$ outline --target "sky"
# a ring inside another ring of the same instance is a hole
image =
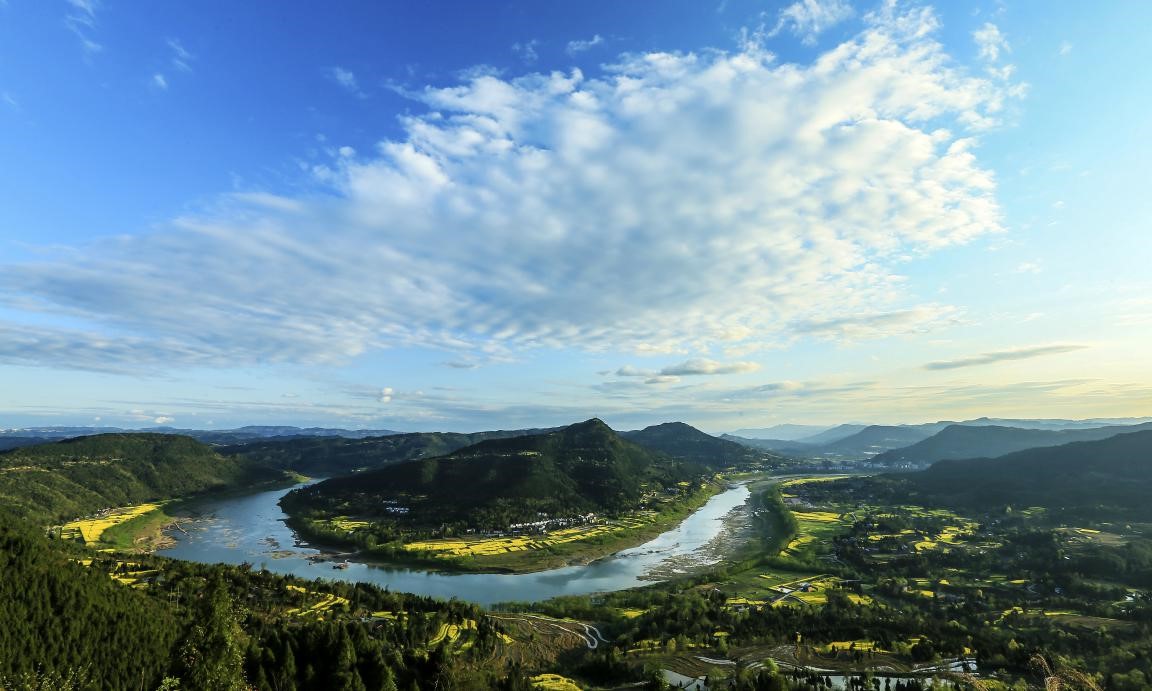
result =
[[[682,0],[614,1],[165,3],[106,0],[0,0],[0,428],[46,425],[212,428],[273,424],[424,431],[556,426],[598,416],[619,430],[679,419],[712,433],[784,423],[908,423],[984,416],[1090,418],[1152,415],[1152,194],[1151,4],[1138,0],[1103,3]]]

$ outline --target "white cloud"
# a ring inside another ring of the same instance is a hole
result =
[[[886,312],[866,312],[833,318],[823,318],[797,322],[793,327],[796,332],[829,339],[848,340],[875,338],[901,334],[921,332],[942,326],[954,324],[960,320],[957,310],[951,306],[929,305],[911,309]]]
[[[153,85],[161,89],[165,90],[169,87],[165,76],[161,73],[157,73],[152,76],[152,80]]]
[[[950,360],[932,362],[925,365],[924,369],[935,370],[942,370],[964,368],[1039,357],[1049,355],[1066,353],[1084,349],[1089,346],[1080,344],[1053,344],[1047,345],[1027,347],[991,352]]]
[[[760,365],[752,362],[741,362],[723,363],[705,358],[695,358],[673,366],[666,367],[661,370],[661,375],[674,376],[715,375],[753,372],[760,369]]]
[[[67,0],[67,4],[71,7],[71,11],[65,16],[64,24],[80,41],[81,46],[88,58],[103,50],[103,46],[95,41],[91,36],[92,32],[96,29],[96,14],[100,7],[98,0]]]
[[[982,27],[973,32],[973,38],[977,46],[979,56],[983,59],[990,62],[996,62],[1000,59],[1001,53],[1011,51],[1005,36],[1000,31],[997,26],[991,23],[985,23]]]
[[[175,417],[165,416],[158,416],[153,419],[153,422],[158,425],[166,425],[171,423],[175,421]]]
[[[191,62],[194,60],[194,56],[185,48],[180,41],[174,38],[168,38],[167,44],[172,54],[171,59],[171,65],[178,70],[184,72],[192,72]]]
[[[1066,56],[1072,53],[1073,48],[1073,44],[1068,41],[1062,41],[1058,48],[1058,56]]]
[[[314,188],[291,198],[257,194],[225,197],[212,211],[175,220],[165,232],[106,240],[48,261],[0,266],[0,305],[33,313],[22,344],[0,344],[0,359],[127,369],[161,357],[175,363],[334,362],[393,345],[431,347],[456,352],[455,359],[504,357],[527,348],[621,349],[692,357],[718,347],[753,350],[796,337],[857,338],[920,331],[956,318],[947,305],[922,305],[893,270],[914,258],[1002,229],[993,175],[978,163],[970,131],[993,123],[1008,86],[956,69],[933,36],[935,17],[919,8],[913,14],[869,14],[865,32],[805,64],[780,64],[753,46],[731,53],[629,55],[597,79],[574,72],[503,78],[486,74],[450,87],[426,87],[414,94],[431,112],[403,118],[404,137],[315,169]],[[86,325],[82,332],[51,330],[51,314]]]
[[[801,38],[803,43],[810,45],[815,43],[818,36],[829,28],[849,19],[856,13],[846,0],[799,0],[780,10],[777,24],[768,35],[773,36],[777,35],[785,28],[789,28],[792,33]]]
[[[596,34],[590,39],[568,41],[566,48],[567,55],[574,56],[580,53],[585,52],[595,47],[603,44],[605,40],[601,35]]]
[[[332,80],[341,87],[350,93],[363,96],[357,78],[352,71],[337,66],[330,69],[329,75]]]
[[[393,399],[394,391],[392,387],[385,387],[380,390],[376,400],[381,403],[390,403]]]
[[[537,48],[540,44],[539,40],[533,39],[528,41],[514,43],[511,48],[514,54],[518,56],[523,63],[527,64],[531,64],[538,61],[538,55]]]

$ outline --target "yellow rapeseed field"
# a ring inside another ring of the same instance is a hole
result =
[[[552,674],[548,673],[531,677],[531,681],[534,688],[543,689],[546,691],[582,691],[580,687],[572,680],[557,674]]]
[[[103,534],[107,529],[158,509],[160,505],[155,503],[140,504],[110,511],[104,515],[96,518],[78,520],[67,523],[62,526],[61,537],[65,539],[82,539],[88,546],[98,543]]]
[[[428,552],[441,557],[490,556],[529,550],[540,550],[557,545],[585,540],[601,536],[611,535],[624,530],[639,528],[652,521],[648,515],[617,520],[610,524],[605,524],[567,528],[553,531],[545,535],[534,535],[480,538],[472,540],[450,539],[440,539],[416,541],[405,543],[404,548],[409,551]]]

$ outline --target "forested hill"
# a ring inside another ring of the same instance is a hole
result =
[[[19,681],[10,688],[62,688],[68,674],[79,674],[77,689],[112,689],[153,688],[168,670],[180,630],[171,607],[135,589],[125,587],[98,569],[87,568],[43,538],[43,530],[24,523],[0,509],[0,623],[0,687],[5,687],[5,679]],[[29,678],[39,679],[39,684],[26,683]]]
[[[385,514],[385,501],[397,501],[411,510],[407,517],[415,523],[467,522],[476,525],[504,525],[513,520],[536,520],[538,511],[556,517],[591,512],[615,512],[636,509],[647,492],[660,492],[678,482],[699,479],[707,473],[704,467],[655,452],[623,439],[597,418],[545,434],[485,441],[442,457],[398,464],[344,478],[337,478],[291,493],[283,503],[293,513],[310,509],[359,515]]]
[[[317,475],[339,475],[409,460],[440,456],[488,439],[508,438],[540,433],[546,430],[504,430],[473,433],[410,433],[357,439],[340,437],[317,437],[259,441],[222,447],[219,452],[229,455],[239,455],[252,462],[275,468]]]
[[[212,489],[271,479],[280,473],[254,466],[243,459],[223,456],[208,446],[189,437],[149,433],[116,433],[83,437],[22,448],[0,453],[0,503],[22,517],[41,522],[52,522],[82,515],[104,508],[187,495]]]
[[[892,465],[903,463],[926,465],[945,459],[993,458],[1014,452],[1034,448],[1055,446],[1080,441],[1096,441],[1124,433],[1152,429],[1152,422],[1133,426],[1106,426],[1094,428],[1058,430],[1046,429],[1028,429],[991,425],[983,426],[951,425],[931,437],[910,446],[886,452],[875,457],[874,462]]]
[[[709,435],[691,426],[681,422],[670,422],[647,427],[641,430],[622,432],[620,436],[647,448],[664,453],[672,457],[708,466],[715,469],[752,463],[761,458],[764,454],[758,453],[735,442]]]
[[[1071,514],[1152,519],[1152,431],[1140,431],[1111,437],[1100,441],[1078,442],[1055,447],[1031,449],[1006,455],[996,459],[943,460],[924,471],[906,476],[904,480],[912,490],[935,503],[962,508],[1045,507]]]

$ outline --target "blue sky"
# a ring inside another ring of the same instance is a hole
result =
[[[779,423],[903,422],[990,416],[1051,417],[1143,416],[1152,411],[1152,282],[1149,278],[1152,156],[1152,86],[1148,3],[913,2],[524,2],[172,3],[4,0],[0,4],[0,427],[52,424],[207,427],[265,424],[463,430],[552,425],[599,416],[621,429],[679,418],[713,432]]]

